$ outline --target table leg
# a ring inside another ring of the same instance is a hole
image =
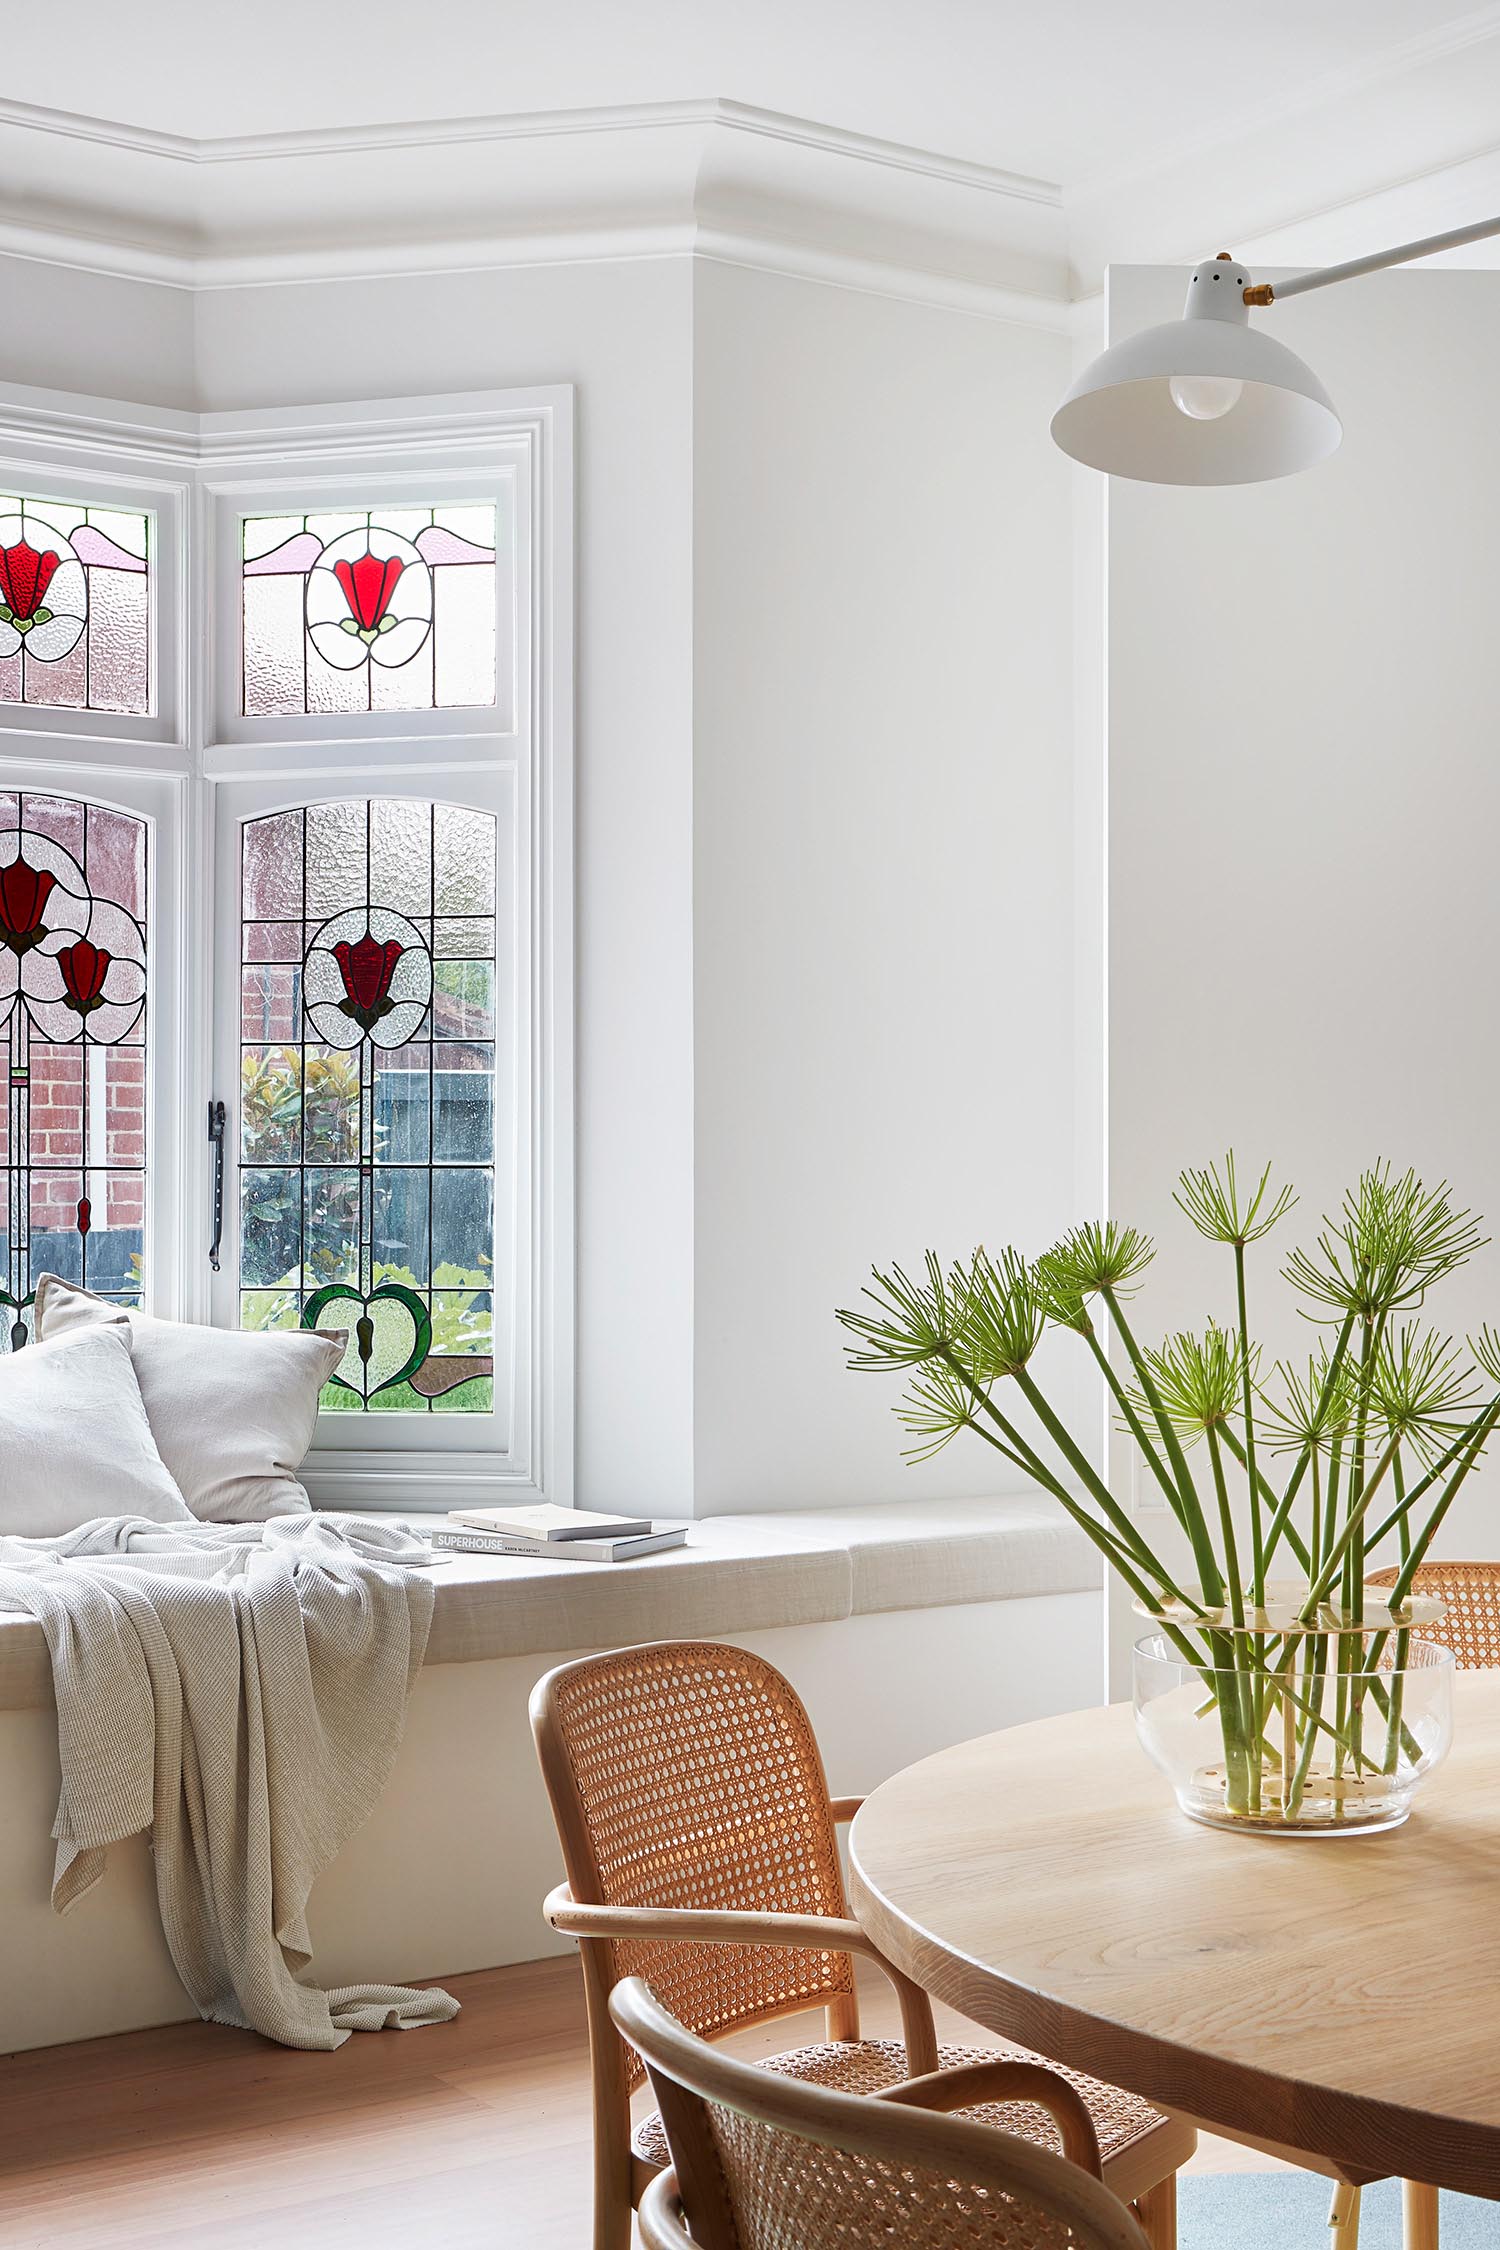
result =
[[[1172,2174],[1137,2198],[1134,2208],[1141,2228],[1152,2250],[1177,2250],[1177,2175]]]
[[[1437,2189],[1424,2183],[1407,2180],[1402,2181],[1404,2250],[1439,2250],[1439,2198]]]
[[[1330,2229],[1334,2231],[1332,2238],[1337,2250],[1357,2250],[1359,2226],[1361,2189],[1339,2181],[1334,2187],[1328,2223]]]

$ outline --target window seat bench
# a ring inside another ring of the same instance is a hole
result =
[[[407,1981],[535,1958],[566,1946],[541,1923],[539,1901],[562,1872],[530,1741],[527,1702],[538,1676],[569,1654],[652,1639],[713,1637],[755,1648],[788,1674],[809,1706],[835,1793],[865,1791],[913,1759],[968,1736],[1095,1701],[1101,1692],[1103,1635],[1099,1561],[1092,1546],[1042,1497],[721,1516],[692,1522],[684,1549],[618,1565],[460,1555],[432,1567],[437,1600],[425,1667],[412,1696],[405,1740],[384,1798],[315,1891],[309,1914],[320,1982]],[[161,1935],[148,1848],[140,1838],[114,1850],[104,1882],[62,1920],[49,1903],[58,1779],[56,1725],[45,1640],[31,1619],[0,1618],[0,2053],[183,2019],[190,2014]]]
[[[829,1623],[859,1615],[1090,1591],[1101,1584],[1097,1552],[1048,1500],[1012,1498],[708,1517],[689,1524],[687,1546],[623,1565],[457,1554],[434,1566],[435,1608],[426,1661],[430,1665],[563,1653],[670,1638],[700,1638],[759,1629]],[[0,1615],[0,1710],[52,1706],[50,1666],[41,1627],[29,1618]],[[446,1518],[415,1514],[403,1518],[417,1531]]]

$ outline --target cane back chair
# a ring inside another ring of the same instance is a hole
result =
[[[1458,1669],[1486,1669],[1500,1665],[1500,1562],[1453,1561],[1421,1563],[1413,1575],[1412,1592],[1438,1598],[1447,1606],[1444,1618],[1422,1625],[1421,1637],[1453,1650]],[[1437,2190],[1424,2182],[1402,2181],[1404,2250],[1439,2250],[1439,2200]],[[1330,2221],[1339,2250],[1357,2250],[1360,2189],[1343,2187],[1335,2191]],[[1395,1585],[1399,1568],[1389,1567],[1368,1574],[1365,1582],[1370,1589],[1383,1592]]]
[[[884,1959],[847,1911],[835,1825],[854,1816],[859,1799],[830,1800],[816,1739],[799,1697],[773,1665],[743,1650],[714,1644],[666,1642],[574,1661],[547,1674],[532,1695],[532,1723],[568,1878],[544,1903],[548,1923],[579,1938],[587,1998],[594,2110],[595,2250],[627,2250],[632,2205],[669,2159],[666,2132],[658,2114],[631,2129],[629,2101],[646,2068],[610,2022],[609,1995],[620,1979],[637,1974],[690,2031],[704,2038],[822,2007],[827,2040],[773,2057],[764,2068],[853,2095],[868,2095],[938,2068],[994,2061],[994,2050],[938,2048],[928,1996]],[[1135,2204],[1154,2250],[1175,2244],[1175,2173],[1195,2147],[1195,2130],[1129,2094],[1065,2072],[1086,2103],[1099,2134],[1106,2184],[1121,2201]],[[861,2038],[853,1956],[870,1958],[895,1989],[905,2042]],[[1056,2148],[1056,2128],[1043,2110],[1009,2110],[1009,2130]]]
[[[1415,1571],[1412,1587],[1413,1594],[1436,1597],[1446,1605],[1444,1618],[1421,1626],[1421,1637],[1453,1650],[1458,1669],[1485,1669],[1500,1666],[1500,1562],[1424,1562]],[[1399,1570],[1391,1567],[1369,1574],[1365,1582],[1370,1588],[1384,1591],[1395,1585]]]
[[[666,2127],[672,2167],[655,2178],[640,2203],[643,2250],[887,2250],[898,2241],[905,2250],[1145,2250],[1145,2239],[1130,2212],[1101,2184],[1098,2145],[1086,2105],[1068,2082],[1037,2064],[1000,2058],[907,2081],[867,2099],[787,2079],[723,2055],[682,2029],[637,1977],[617,1984],[610,2003],[615,2024],[645,2061]],[[1014,2102],[1050,2118],[1063,2153],[990,2125],[940,2114],[982,2099],[993,2109]]]

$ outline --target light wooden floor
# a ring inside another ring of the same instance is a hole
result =
[[[585,2250],[589,2239],[589,2136],[583,2007],[576,1963],[567,1958],[450,1979],[464,2011],[453,2024],[414,2032],[356,2036],[334,2055],[292,2053],[249,2035],[195,2023],[0,2059],[0,2244],[7,2250],[169,2250],[211,2244],[223,2250]],[[821,2035],[817,2019],[793,2020],[742,2036],[737,2049],[753,2056]],[[1195,2169],[1242,2169],[1268,2161],[1216,2140],[1202,2145]],[[866,2030],[884,2034],[896,2028],[875,1989],[865,1996]],[[940,2036],[978,2045],[986,2035],[940,2009]]]

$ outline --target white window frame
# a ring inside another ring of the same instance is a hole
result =
[[[515,1197],[515,1270],[508,1443],[497,1447],[489,1417],[363,1417],[354,1444],[348,1416],[324,1416],[303,1476],[319,1506],[435,1508],[509,1497],[573,1500],[573,395],[570,387],[200,416],[0,386],[0,474],[27,490],[153,508],[158,519],[154,668],[158,707],[147,720],[0,705],[0,785],[53,788],[144,813],[152,825],[147,1307],[169,1318],[228,1319],[237,1250],[238,828],[244,817],[321,798],[408,795],[473,804],[497,812],[514,915],[516,1162],[496,1191]],[[498,529],[514,533],[512,600],[499,619],[497,700],[494,709],[246,719],[239,710],[240,516],[325,504],[483,498],[492,489],[505,504]],[[201,1127],[212,1099],[226,1100],[224,1275],[216,1286],[208,1267],[211,1155]]]

